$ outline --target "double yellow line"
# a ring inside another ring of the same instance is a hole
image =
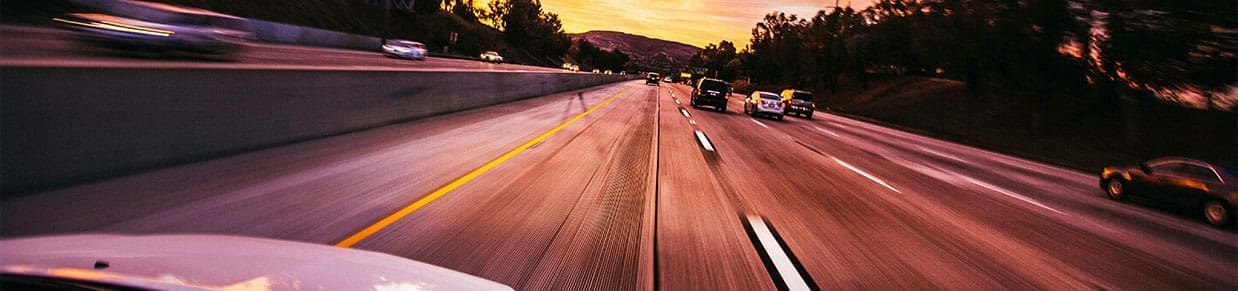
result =
[[[338,247],[349,248],[414,212],[437,199],[462,186],[524,151],[552,136],[563,129],[615,100],[633,88],[630,86],[613,95],[596,105],[521,145],[507,152],[495,159],[471,171],[442,187],[435,190],[410,204],[387,216],[371,225],[335,244]]]

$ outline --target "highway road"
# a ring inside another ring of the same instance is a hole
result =
[[[789,117],[781,121],[743,116],[739,97],[731,98],[730,113],[687,107],[690,88],[680,85],[653,86],[634,81],[539,97],[94,182],[4,199],[0,205],[0,235],[6,237],[85,232],[130,233],[216,233],[288,239],[378,251],[435,264],[526,290],[753,290],[815,288],[826,289],[1045,289],[1234,290],[1238,285],[1238,234],[1147,205],[1111,201],[1100,191],[1095,173],[1085,173],[917,135],[836,115],[819,113],[811,120]]]
[[[56,28],[3,25],[0,29],[4,41],[0,43],[0,65],[7,66],[99,67],[132,68],[196,68],[200,69],[219,68],[290,69],[323,70],[362,70],[465,71],[561,72],[561,69],[509,64],[494,64],[468,60],[431,57],[424,61],[419,61],[384,57],[376,46],[373,51],[365,51],[311,47],[255,42],[247,43],[244,49],[231,60],[220,60],[202,56],[175,54],[119,52],[84,44],[74,39],[75,32]]]

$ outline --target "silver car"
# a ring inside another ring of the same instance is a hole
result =
[[[382,50],[384,55],[391,57],[420,60],[424,61],[428,55],[428,51],[425,45],[418,42],[398,39],[396,40],[387,40],[382,46]]]
[[[78,39],[104,47],[129,51],[184,52],[229,56],[243,49],[245,41],[253,39],[252,24],[246,19],[217,13],[205,10],[181,7],[163,4],[134,1],[122,1],[129,5],[119,6],[109,14],[95,13],[73,13],[52,19],[64,27],[78,32]]]
[[[778,94],[762,91],[754,91],[745,101],[744,108],[744,112],[752,116],[764,115],[783,120],[784,116],[786,105]]]

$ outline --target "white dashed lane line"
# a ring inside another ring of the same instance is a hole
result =
[[[714,146],[701,130],[696,130],[695,135],[698,140],[700,144],[705,150],[713,152],[715,150]]]
[[[963,175],[958,176],[969,182],[982,187],[1007,196],[1013,198],[1017,199],[1036,206],[1052,211],[1059,214],[1065,214],[1058,210],[1040,203],[1037,201],[1004,188],[997,186]]]
[[[784,251],[784,247],[771,229],[766,223],[764,219],[759,216],[753,215],[745,215],[746,224],[751,228],[751,235],[754,236],[754,243],[767,257],[769,265],[772,265],[777,278],[776,283],[786,284],[778,289],[793,290],[814,290],[815,284],[810,284],[803,274],[802,276],[799,270],[796,266],[797,262],[792,259],[791,255]]]
[[[840,135],[832,131],[826,130],[819,127],[813,127],[814,130],[821,132],[835,137],[839,137]]]
[[[902,192],[876,177],[839,159],[833,157],[829,157],[840,165],[858,174],[867,178],[872,181],[885,187],[893,191],[898,193],[902,193]]]

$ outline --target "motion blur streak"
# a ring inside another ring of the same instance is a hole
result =
[[[631,90],[631,86],[570,119],[556,127],[519,146],[444,186],[430,193],[390,215],[335,244],[338,247],[349,248],[395,222],[399,220],[474,179],[522,152],[540,143],[565,128],[613,101]]]

